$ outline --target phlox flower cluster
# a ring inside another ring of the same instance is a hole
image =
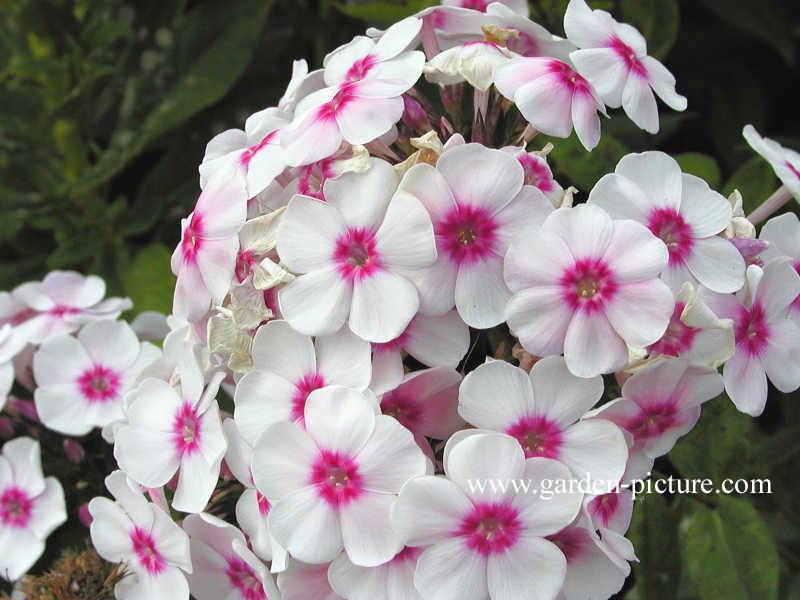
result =
[[[117,318],[131,303],[105,296],[102,280],[59,271],[0,296],[0,399],[9,395],[13,381],[32,393],[33,405],[13,395],[8,409],[68,437],[100,432],[119,468],[105,478],[109,494],[88,504],[91,540],[102,558],[127,566],[116,598],[299,600],[604,599],[621,590],[637,554],[626,536],[634,506],[624,484],[642,477],[699,421],[703,404],[725,392],[739,410],[757,417],[765,408],[769,381],[784,393],[800,387],[800,222],[790,213],[771,219],[757,234],[737,192],[727,199],[662,152],[628,154],[590,190],[575,190],[556,181],[547,153],[573,131],[588,152],[600,142],[602,120],[618,108],[644,131],[658,132],[657,97],[675,111],[687,108],[671,73],[649,53],[639,31],[580,0],[568,2],[562,39],[528,18],[527,3],[447,0],[380,31],[371,29],[327,55],[318,71],[297,60],[283,98],[209,141],[199,172],[201,191],[193,212],[183,219],[171,266],[177,280],[170,317],[144,313],[130,325]],[[5,443],[0,465],[0,575],[15,580],[34,563],[49,532],[66,518],[61,486],[41,473],[37,442],[23,437]],[[746,129],[745,136],[796,194],[796,155]],[[536,494],[537,482],[586,479],[616,483],[599,496],[571,490],[549,499]],[[524,479],[534,483],[532,493],[473,487],[471,480]]]

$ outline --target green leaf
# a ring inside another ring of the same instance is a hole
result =
[[[428,0],[409,0],[406,2],[395,2],[387,1],[369,2],[362,4],[341,4],[337,5],[338,10],[347,15],[356,18],[364,20],[371,23],[384,24],[393,23],[418,12],[423,9],[428,7],[435,3]]]
[[[77,195],[106,182],[158,137],[182,124],[198,112],[220,100],[231,88],[250,62],[254,50],[260,39],[270,3],[264,0],[235,0],[226,5],[230,15],[227,26],[211,45],[201,54],[167,94],[150,113],[135,133],[129,131],[117,132],[110,146],[85,182],[74,191]]]
[[[792,27],[794,22],[786,13],[785,8],[779,0],[762,0],[749,2],[725,0],[701,0],[702,3],[720,18],[772,47],[789,65],[793,65],[795,60],[795,50]]]
[[[677,36],[680,16],[677,0],[622,0],[621,6],[622,20],[636,27],[640,31],[647,41],[649,55],[661,59],[666,56],[673,45]]]
[[[708,183],[710,187],[716,189],[720,183],[720,169],[715,159],[710,156],[700,153],[688,152],[673,156],[683,171],[694,175],[703,179]]]
[[[742,165],[732,176],[725,185],[723,189],[723,194],[728,195],[735,189],[739,190],[743,197],[744,210],[746,214],[750,213],[778,187],[777,178],[772,168],[766,160],[759,156],[755,156]]]
[[[752,449],[749,443],[749,434],[753,426],[752,418],[738,411],[726,395],[722,395],[703,405],[701,417],[696,427],[676,445],[668,456],[684,478],[712,479],[717,486],[726,478],[747,474]]]
[[[629,151],[623,144],[608,134],[602,136],[599,144],[590,153],[586,150],[574,135],[567,139],[547,139],[554,144],[554,148],[549,156],[552,160],[557,170],[568,177],[574,185],[586,193],[592,188],[599,178],[605,174],[613,171],[616,164]],[[535,143],[540,145],[538,138]]]
[[[162,244],[155,243],[140,251],[127,266],[121,269],[121,277],[125,293],[134,302],[134,314],[147,310],[151,310],[169,314],[172,308],[172,301],[175,283],[175,279],[170,269],[170,251]]]
[[[689,518],[681,537],[685,566],[701,600],[775,600],[778,596],[779,570],[779,559],[776,547],[765,524],[754,507],[745,499],[720,496],[718,509],[714,510],[705,507],[697,508]]]
[[[680,553],[678,538],[678,516],[674,506],[669,506],[661,494],[647,494],[635,503],[632,521],[628,536],[633,543],[640,562],[634,564],[633,570],[639,599],[644,600],[673,600],[675,596],[675,586],[680,577],[681,570]]]

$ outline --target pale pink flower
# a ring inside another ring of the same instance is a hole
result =
[[[330,564],[328,571],[328,578],[333,590],[348,600],[375,600],[381,598],[396,600],[422,600],[423,596],[415,588],[413,579],[418,557],[422,552],[421,548],[405,547],[386,563],[373,567],[364,567],[353,564],[344,552]]]
[[[430,446],[425,438],[428,437],[439,440],[445,440],[466,424],[458,413],[458,391],[462,378],[461,374],[453,369],[444,367],[436,367],[412,372],[405,376],[398,386],[380,398],[380,407],[382,413],[393,417],[413,433],[418,444],[426,454],[431,455]]]
[[[630,220],[613,220],[606,212],[594,205],[580,205],[573,208],[560,208],[548,216],[541,228],[517,239],[510,247],[505,262],[505,279],[514,295],[508,306],[507,321],[525,349],[534,355],[545,356],[563,353],[569,370],[578,376],[589,377],[617,370],[629,362],[629,348],[646,347],[661,338],[669,322],[674,306],[673,294],[658,276],[668,262],[667,247],[645,227]]]
[[[293,197],[284,214],[278,233],[277,247],[282,263],[298,277],[280,289],[278,295],[281,313],[293,328],[307,335],[323,335],[335,333],[347,322],[355,335],[372,342],[386,342],[400,336],[420,306],[417,289],[409,279],[416,272],[432,264],[437,256],[430,218],[418,200],[406,194],[396,193],[398,178],[389,163],[373,157],[371,169],[363,173],[348,172],[336,179],[328,180],[324,187],[326,202],[300,195]]]
[[[653,151],[627,155],[620,160],[613,173],[603,176],[589,194],[589,203],[598,205],[614,218],[634,220],[644,225],[667,245],[669,253],[669,263],[661,276],[674,292],[678,292],[684,282],[698,283],[715,292],[731,293],[740,289],[744,283],[745,263],[737,248],[728,240],[718,235],[730,224],[732,213],[731,205],[722,195],[710,189],[707,183],[698,177],[684,173],[676,161],[665,153]]]
[[[494,600],[512,600],[522,598],[549,600],[556,598],[564,580],[567,565],[564,556],[557,546],[544,538],[561,530],[571,522],[580,509],[582,493],[568,492],[546,501],[537,493],[515,493],[509,485],[506,492],[471,489],[469,480],[494,479],[522,479],[530,482],[531,489],[542,490],[542,480],[559,481],[572,479],[569,470],[557,461],[540,457],[527,459],[515,438],[498,433],[476,433],[454,444],[445,454],[445,476],[425,476],[412,479],[405,484],[392,511],[392,524],[408,546],[423,547],[414,577],[415,587],[427,598],[490,598]]]
[[[800,293],[800,277],[788,259],[778,259],[768,263],[763,269],[754,265],[748,266],[746,286],[735,295],[703,294],[703,299],[719,317],[733,319],[736,354],[724,364],[723,375],[726,392],[740,411],[753,416],[761,415],[765,406],[768,392],[767,377],[781,392],[792,392],[800,386],[800,330],[788,316],[788,308]]]
[[[227,130],[213,137],[206,146],[204,158],[199,168],[201,188],[204,188],[215,174],[230,168],[240,171],[245,181],[247,198],[252,198],[264,190],[285,168],[284,152],[279,143],[281,128],[289,124],[291,116],[277,108],[267,108],[249,116],[245,123],[245,130],[233,129]]]
[[[221,304],[229,289],[234,276],[239,243],[238,234],[245,221],[247,196],[243,178],[235,171],[224,169],[216,173],[201,193],[190,216],[182,220],[181,240],[173,253],[171,262],[172,271],[177,277],[173,306],[174,314],[191,322],[199,321],[206,315],[212,304]]]
[[[277,579],[278,587],[281,593],[281,600],[343,600],[332,588],[328,578],[329,564],[307,564],[294,560],[290,560],[287,569],[278,573]]]
[[[232,525],[216,517],[206,513],[188,515],[183,524],[183,529],[189,536],[193,569],[188,578],[192,596],[198,600],[279,600],[280,596],[275,583],[264,564],[249,550],[243,533]]]
[[[376,414],[376,408],[364,394],[347,388],[330,386],[310,393],[305,408],[305,429],[295,422],[275,424],[263,434],[256,446],[253,459],[253,473],[256,486],[273,503],[268,517],[271,534],[294,558],[311,563],[323,563],[334,559],[343,548],[352,562],[362,566],[375,566],[390,560],[403,546],[389,523],[389,511],[401,487],[408,479],[426,473],[426,460],[410,432],[391,417]]]
[[[115,435],[114,455],[119,465],[132,479],[149,488],[156,488],[164,485],[178,473],[178,483],[172,503],[173,508],[186,512],[199,512],[203,510],[218,480],[221,462],[227,447],[215,398],[220,380],[216,377],[199,398],[178,393],[173,387],[161,380],[150,378],[141,382],[126,398],[125,409],[126,421],[117,428]]]
[[[63,488],[55,477],[43,477],[39,443],[28,437],[19,437],[5,443],[0,454],[0,577],[10,581],[16,581],[37,561],[44,551],[46,537],[67,520]]]
[[[717,368],[734,355],[735,348],[733,322],[729,319],[721,319],[699,298],[696,290],[689,282],[685,282],[676,297],[674,308],[669,324],[662,337],[646,348],[650,357],[680,357],[695,365]]]
[[[762,253],[764,261],[768,262],[783,258],[789,258],[795,270],[800,274],[800,221],[795,213],[788,212],[771,219],[764,224],[759,235],[760,240],[768,242],[768,246]],[[789,305],[789,316],[800,328],[800,295]]]
[[[85,435],[95,427],[103,427],[123,418],[122,398],[133,387],[141,371],[160,357],[160,349],[148,343],[140,343],[132,329],[126,322],[106,320],[86,324],[76,336],[64,335],[43,343],[33,357],[33,372],[37,385],[34,394],[38,415],[46,427],[67,435]]]
[[[605,104],[613,108],[621,107],[636,125],[651,133],[658,133],[659,126],[658,111],[653,91],[669,106],[676,111],[686,110],[687,100],[675,91],[675,77],[656,59],[647,55],[646,39],[631,25],[617,22],[607,11],[590,9],[584,0],[570,0],[563,20],[567,38],[581,48],[569,54],[577,69],[595,88]]]
[[[54,337],[76,331],[83,324],[97,320],[114,319],[133,306],[128,298],[110,298],[103,300],[106,292],[105,282],[97,276],[86,276],[70,271],[52,271],[40,282],[30,282],[22,284],[9,293],[0,293],[0,325],[8,323],[16,327],[14,335],[32,344],[39,344]]]
[[[523,185],[524,173],[520,163],[507,153],[472,143],[453,146],[442,154],[435,168],[427,164],[414,165],[405,175],[398,189],[399,195],[417,197],[426,208],[433,222],[438,258],[429,268],[412,273],[412,277],[420,291],[420,312],[429,315],[443,315],[455,306],[464,323],[476,328],[489,328],[503,322],[506,305],[511,295],[503,279],[503,259],[513,237],[530,229],[544,218],[549,202],[537,189]]]
[[[281,138],[285,160],[292,166],[309,164],[334,154],[343,141],[353,144],[366,144],[389,132],[402,116],[404,103],[401,96],[416,83],[421,74],[425,59],[421,52],[409,49],[415,45],[422,22],[413,16],[392,25],[377,41],[361,35],[326,56],[323,62],[325,87],[306,96],[297,103],[293,122],[282,131]]]
[[[278,102],[278,108],[283,111],[289,113],[293,113],[298,102],[308,94],[321,88],[325,85],[324,80],[324,69],[319,69],[309,72],[307,62],[303,59],[293,60],[292,69],[292,74],[289,82],[283,95]]]
[[[584,502],[584,508],[571,525],[548,538],[562,550],[567,562],[567,571],[560,598],[564,600],[605,600],[620,591],[630,572],[629,561],[637,560],[631,543],[623,536],[630,522],[633,506],[632,495],[628,490],[610,492],[601,496],[587,497]]]
[[[518,441],[524,452],[526,458],[543,457],[557,460],[569,467],[575,478],[599,482],[616,481],[623,475],[628,455],[626,440],[621,430],[610,421],[583,419],[603,395],[603,377],[581,378],[570,373],[562,357],[551,356],[537,361],[529,373],[504,361],[491,361],[480,366],[465,377],[460,389],[458,411],[465,420],[478,428],[506,433]]]
[[[265,561],[273,561],[273,566],[278,562],[284,552],[272,539],[269,531],[268,516],[271,505],[264,495],[256,489],[251,470],[253,447],[242,437],[233,419],[228,418],[223,421],[223,429],[228,443],[228,447],[225,457],[225,463],[238,481],[246,487],[237,501],[235,511],[237,521],[243,532],[247,535],[254,553]]]
[[[379,395],[398,386],[404,378],[403,351],[428,367],[448,367],[455,368],[468,351],[470,337],[468,328],[454,310],[443,315],[430,317],[419,314],[415,316],[400,336],[388,342],[372,345],[372,377],[369,388]]]
[[[315,340],[292,329],[287,321],[270,321],[256,332],[252,348],[253,368],[238,382],[234,398],[236,423],[241,435],[253,446],[267,428],[277,422],[296,421],[302,424],[306,401],[312,391],[330,385],[338,385],[362,391],[367,389],[371,377],[370,345],[345,328],[330,336],[319,336]]]
[[[145,499],[123,472],[114,470],[105,480],[106,486],[116,500],[96,496],[88,505],[92,519],[90,530],[93,545],[102,558],[112,563],[123,563],[128,573],[115,587],[115,597],[121,600],[141,600],[153,598],[189,600],[189,588],[185,574],[192,572],[189,539],[185,532],[159,507]]]
[[[668,453],[679,439],[693,429],[701,415],[701,405],[722,393],[723,389],[722,377],[714,370],[704,367],[693,366],[681,359],[666,359],[655,363],[636,373],[625,382],[622,389],[622,397],[602,406],[593,415],[615,423],[633,436],[633,445],[630,449],[631,455],[642,454],[649,459],[655,459]],[[632,477],[645,477],[647,473],[628,473]],[[642,460],[640,464],[648,464],[648,460]]]
[[[800,153],[782,146],[774,140],[760,136],[752,125],[746,125],[743,130],[744,137],[752,149],[768,161],[778,177],[794,198],[800,201]]]
[[[14,367],[12,360],[25,346],[25,341],[18,336],[15,336],[11,325],[7,323],[4,325],[0,326],[0,411],[2,411],[3,407],[10,392],[15,378]]]
[[[600,120],[597,113],[606,114],[605,107],[591,84],[568,64],[558,59],[544,57],[540,58],[520,57],[509,61],[495,70],[494,83],[501,94],[516,104],[520,112],[531,125],[541,132],[557,137],[567,138],[574,128],[578,138],[587,150],[591,150],[598,144],[600,137]]]

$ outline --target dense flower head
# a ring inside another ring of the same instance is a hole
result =
[[[687,108],[670,72],[649,53],[641,32],[580,0],[569,0],[564,21],[565,40],[529,18],[529,4],[519,1],[446,0],[381,30],[371,29],[328,54],[318,70],[296,60],[284,96],[208,142],[199,170],[201,193],[182,225],[170,265],[176,280],[171,316],[142,312],[130,325],[118,319],[131,302],[106,296],[102,279],[59,270],[0,295],[0,409],[4,410],[2,434],[50,428],[59,448],[73,464],[104,464],[91,448],[101,443],[120,468],[105,479],[113,499],[96,497],[79,511],[100,557],[125,566],[115,597],[263,600],[450,600],[580,600],[609,598],[623,588],[637,554],[627,536],[634,507],[630,482],[649,476],[654,464],[697,425],[703,405],[726,393],[740,411],[757,416],[766,408],[768,380],[783,393],[800,388],[800,222],[791,212],[770,220],[757,235],[739,191],[727,199],[664,152],[625,154],[612,171],[581,192],[564,180],[567,160],[595,160],[567,139],[572,133],[589,152],[601,142],[601,117],[619,106],[637,126],[654,133],[660,126],[656,95],[676,111]],[[41,474],[38,441],[19,437],[5,444],[0,461],[0,576],[17,580],[42,554],[46,536],[67,518],[60,483]],[[790,193],[797,193],[798,157],[747,127],[744,136],[772,165]],[[569,485],[582,480],[602,486],[588,491]],[[565,484],[546,498],[547,482]],[[529,485],[476,485],[491,480]]]

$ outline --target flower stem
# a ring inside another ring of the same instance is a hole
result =
[[[792,194],[786,186],[781,186],[766,199],[750,214],[747,217],[750,222],[756,225],[768,218],[788,202],[792,198]]]

